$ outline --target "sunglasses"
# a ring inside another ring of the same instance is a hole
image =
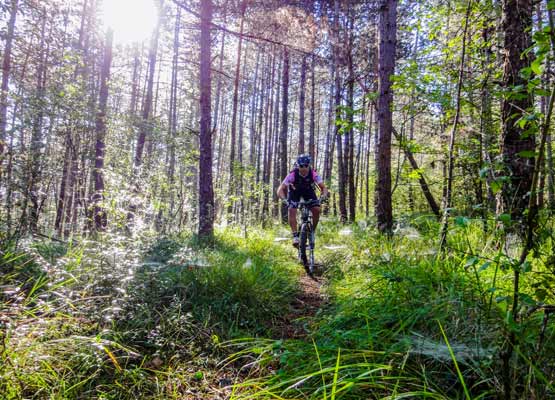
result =
[[[308,168],[309,166],[309,164],[301,164],[300,163],[299,168]]]

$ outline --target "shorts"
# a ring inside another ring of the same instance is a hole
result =
[[[320,205],[319,201],[315,192],[314,188],[309,188],[302,190],[304,189],[290,190],[288,192],[288,200],[298,203],[302,199],[305,201],[313,201],[313,207]],[[290,207],[291,208],[298,208],[296,207]]]

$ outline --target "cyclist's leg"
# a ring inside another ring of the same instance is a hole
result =
[[[293,244],[295,247],[298,246],[298,235],[297,212],[297,207],[289,207],[288,212],[288,220],[293,236]],[[289,189],[288,194],[288,200],[296,202],[300,202],[300,193]]]
[[[292,231],[292,233],[297,233],[298,229],[297,220],[297,208],[295,207],[289,207],[288,212],[288,221]],[[289,189],[288,192],[288,200],[291,201],[298,203],[299,202],[301,197],[301,193],[297,190],[293,190]]]
[[[292,233],[296,233],[298,231],[297,218],[297,209],[295,208],[289,208],[288,211],[288,221],[291,228]]]
[[[311,210],[313,218],[313,230],[315,231],[318,224],[320,214],[320,210],[321,212],[320,206],[315,206],[311,208]]]
[[[317,195],[316,194],[313,188],[311,188],[304,193],[303,192],[303,197],[308,201],[314,201],[315,205],[311,208],[313,223],[313,228],[312,226],[313,231],[315,231],[318,224],[320,213],[320,208]]]

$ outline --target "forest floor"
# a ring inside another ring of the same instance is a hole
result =
[[[318,264],[314,278],[304,273],[299,278],[298,285],[298,291],[291,300],[288,307],[283,309],[288,311],[280,319],[275,322],[273,340],[302,340],[311,334],[311,326],[319,311],[326,304],[327,299],[323,291],[326,281],[322,276],[323,266]],[[245,365],[234,363],[218,371],[212,378],[205,387],[198,391],[198,387],[189,391],[189,396],[184,398],[190,400],[197,400],[206,399],[201,395],[209,395],[210,399],[217,400],[228,399],[233,396],[233,389],[232,384],[240,384],[242,380],[251,378],[249,368],[244,369]]]
[[[304,274],[299,278],[299,291],[292,300],[290,304],[289,311],[278,323],[276,327],[276,332],[279,332],[278,338],[283,339],[300,339],[306,337],[310,330],[311,319],[315,317],[320,308],[325,304],[326,300],[325,296],[322,292],[322,288],[325,282],[321,276],[314,278]]]

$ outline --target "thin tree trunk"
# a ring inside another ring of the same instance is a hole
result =
[[[383,0],[380,5],[379,20],[379,50],[378,54],[379,72],[378,85],[379,89],[378,106],[378,122],[379,137],[377,145],[377,160],[376,205],[377,226],[381,232],[390,232],[393,224],[392,209],[391,176],[391,147],[392,125],[392,113],[391,108],[393,97],[391,89],[391,79],[395,68],[397,0]]]
[[[336,140],[337,152],[338,169],[337,173],[338,177],[338,189],[339,211],[340,223],[347,223],[346,191],[346,175],[344,159],[342,137],[339,131],[340,126],[336,124],[334,131],[334,136]],[[336,70],[335,79],[335,119],[336,121],[341,119],[341,111],[340,107],[341,103],[341,85],[339,71]]]
[[[181,21],[181,9],[178,5],[174,33],[174,38],[171,82],[170,93],[169,133],[170,139],[169,154],[168,177],[170,196],[169,203],[169,218],[172,220],[175,206],[175,174],[176,152],[177,109],[177,82],[179,54],[179,49],[180,41],[179,41]]]
[[[106,125],[108,90],[108,82],[110,78],[110,72],[112,57],[112,47],[113,33],[111,29],[108,29],[105,40],[104,58],[101,71],[99,101],[99,109],[96,118],[96,134],[95,157],[95,165],[93,170],[94,186],[94,192],[91,201],[94,205],[93,218],[96,231],[104,231],[107,225],[107,218],[106,213],[101,204],[104,198],[104,163],[105,147]]]
[[[307,68],[306,57],[305,55],[302,59],[301,71],[300,82],[300,87],[299,110],[299,131],[298,150],[298,154],[305,154],[305,108],[306,86],[306,72]]]
[[[244,18],[245,10],[246,12],[247,1],[243,0],[241,4],[241,15],[239,33],[240,31],[237,52],[237,58],[235,72],[232,108],[231,135],[229,166],[229,188],[228,197],[230,197],[228,212],[228,218],[233,214],[233,208],[234,202],[230,200],[236,193],[235,164],[236,153],[235,153],[237,138],[236,140],[237,132],[237,114],[239,95],[239,81],[241,68],[242,46],[243,40]]]
[[[162,22],[163,8],[162,6],[163,0],[160,0],[160,15],[150,44],[149,53],[149,65],[147,81],[146,96],[143,105],[141,125],[136,148],[134,161],[134,165],[137,169],[141,167],[143,162],[143,152],[147,136],[152,132],[151,119],[151,112],[153,101],[154,78],[155,74],[160,27]]]
[[[354,179],[355,172],[354,167],[354,131],[353,127],[354,117],[354,84],[355,79],[353,67],[353,44],[354,16],[351,15],[349,25],[349,50],[347,56],[349,79],[348,77],[347,92],[347,107],[349,110],[347,119],[349,124],[349,128],[345,138],[346,165],[345,165],[347,174],[346,178],[346,182],[348,190],[349,208],[349,222],[354,222],[356,217],[356,193]]]
[[[287,48],[284,48],[283,59],[283,71],[282,86],[283,90],[282,99],[282,119],[279,144],[280,144],[280,176],[284,178],[287,174],[287,164],[288,166],[287,152],[288,116],[289,112],[288,108],[289,102],[289,53]],[[281,218],[283,223],[286,223],[288,219],[288,210],[286,204],[281,204]]]
[[[448,158],[448,165],[446,181],[446,191],[444,201],[444,207],[439,248],[443,251],[447,239],[448,221],[450,213],[452,197],[452,186],[454,166],[454,150],[457,130],[460,117],[461,99],[461,95],[465,62],[466,48],[466,36],[467,32],[472,0],[469,0],[467,7],[463,32],[461,55],[460,63],[457,86],[455,112],[454,120],[450,136]]]
[[[200,144],[199,171],[199,195],[198,199],[199,215],[199,222],[198,233],[200,238],[211,240],[213,236],[214,212],[214,198],[212,176],[212,150],[211,119],[211,34],[210,29],[212,18],[212,0],[201,0],[201,27],[200,50],[200,108],[201,112],[199,146]]]
[[[0,186],[2,185],[3,175],[3,170],[2,166],[4,158],[6,137],[7,116],[9,81],[11,70],[11,52],[14,34],[15,24],[18,7],[18,0],[11,0],[11,5],[9,13],[9,18],[7,32],[5,38],[5,44],[2,65],[2,78],[0,90]]]
[[[30,160],[31,158],[30,173],[26,197],[30,200],[31,204],[29,214],[29,230],[34,233],[38,231],[39,209],[40,198],[39,193],[39,189],[41,173],[41,153],[43,146],[43,127],[44,109],[45,105],[43,104],[46,80],[47,60],[47,51],[45,47],[46,35],[45,31],[47,15],[46,9],[43,10],[41,33],[40,51],[39,62],[37,70],[37,100],[35,106],[35,115],[32,127],[32,135],[30,147]]]
[[[309,153],[314,165],[318,165],[317,164],[315,149],[315,90],[315,57],[313,54],[312,58],[311,69],[311,99],[310,114],[309,137]]]
[[[497,213],[509,213],[514,221],[523,221],[524,214],[530,195],[530,186],[532,178],[534,159],[526,155],[522,156],[524,152],[535,152],[535,142],[534,135],[522,136],[523,132],[529,127],[523,127],[516,123],[520,116],[524,116],[527,111],[533,104],[531,96],[526,92],[527,81],[519,72],[531,64],[532,52],[524,53],[531,46],[532,0],[504,0],[502,26],[505,34],[504,43],[504,65],[502,82],[504,89],[512,92],[515,96],[505,96],[502,100],[502,133],[501,152],[509,181],[505,182],[498,198]]]

